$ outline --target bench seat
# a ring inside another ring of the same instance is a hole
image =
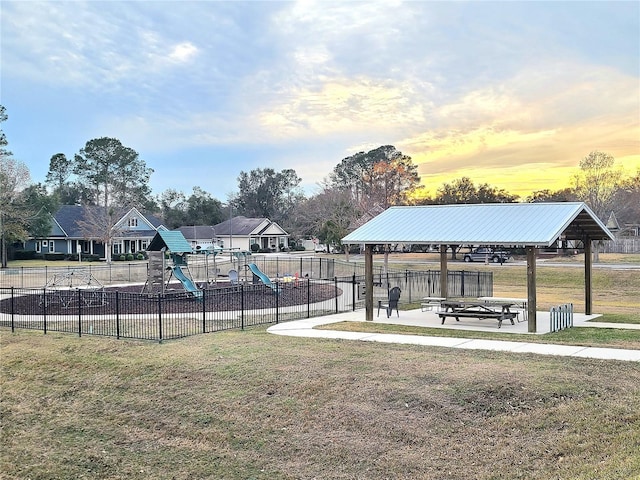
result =
[[[442,312],[438,313],[443,325],[446,317],[454,317],[458,322],[460,317],[476,318],[480,319],[491,318],[498,320],[498,328],[500,328],[503,320],[510,319],[512,326],[514,323],[514,318],[517,318],[518,312],[504,312],[476,311],[468,311],[448,312]]]

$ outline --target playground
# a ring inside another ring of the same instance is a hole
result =
[[[141,293],[141,285],[134,285],[111,287],[103,287],[99,291],[86,289],[31,291],[32,295],[16,295],[13,299],[9,298],[0,301],[0,312],[21,315],[33,314],[43,309],[46,303],[46,315],[77,315],[79,304],[85,314],[98,315],[133,314],[151,313],[161,297],[164,313],[175,313],[197,311],[216,312],[268,309],[277,306],[281,308],[320,303],[330,300],[343,293],[342,289],[336,289],[333,283],[313,282],[306,280],[298,282],[297,286],[290,285],[279,287],[277,296],[272,288],[264,284],[232,284],[227,281],[199,287],[197,297],[185,290],[179,282],[169,283],[163,295]],[[36,296],[38,303],[33,303]]]

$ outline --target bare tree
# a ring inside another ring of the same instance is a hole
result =
[[[612,155],[598,151],[593,151],[585,157],[579,163],[580,171],[575,177],[575,189],[576,197],[587,204],[600,219],[605,221],[612,208],[613,200],[616,192],[619,188],[623,173],[621,169],[615,167],[615,160]]]
[[[608,216],[612,210],[615,195],[619,188],[623,170],[615,167],[615,160],[612,155],[598,151],[592,151],[579,162],[580,171],[575,177],[575,191],[577,198],[585,202],[602,221],[606,221]],[[594,262],[599,261],[599,244],[595,244],[593,252]]]
[[[30,184],[30,171],[24,163],[13,158],[12,154],[7,148],[8,142],[2,129],[0,129],[0,264],[2,268],[7,268],[7,244],[20,240],[26,239],[28,235],[27,223],[31,213],[21,200],[20,192]],[[0,105],[0,123],[5,121],[8,117],[4,106]]]

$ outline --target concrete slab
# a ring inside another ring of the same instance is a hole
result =
[[[505,340],[492,340],[439,336],[351,332],[334,330],[316,329],[317,326],[346,321],[363,322],[365,317],[364,310],[282,323],[267,328],[268,333],[288,336],[378,342],[482,350],[505,351],[516,353],[527,353],[640,362],[640,350],[563,345],[509,341],[509,335],[514,333],[527,334],[527,322],[520,322],[515,324],[503,323],[502,328],[497,329],[497,321],[484,320],[480,323],[474,319],[463,319],[459,322],[449,322],[442,325],[437,313],[417,310],[403,311],[400,317],[376,317],[373,323],[415,326],[456,330],[485,331],[505,333]],[[586,321],[599,315],[588,316],[574,313],[574,326],[599,326],[597,322],[592,324]],[[546,312],[539,312],[537,320],[538,332],[530,335],[538,335],[549,332],[548,313],[546,327],[541,324]],[[603,324],[608,328],[619,324]]]

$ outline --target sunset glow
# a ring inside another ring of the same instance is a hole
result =
[[[467,176],[477,185],[487,183],[524,199],[536,190],[569,188],[581,159],[596,149],[612,154],[630,176],[640,167],[640,3],[630,1],[602,2],[333,2],[329,1],[265,2],[67,2],[2,0],[0,20],[2,102],[10,118],[2,126],[15,157],[28,165],[34,182],[44,182],[51,156],[60,152],[72,158],[90,139],[109,136],[136,150],[154,172],[149,183],[156,195],[169,188],[189,193],[195,185],[223,201],[235,191],[239,174],[256,168],[295,169],[307,195],[311,195],[344,157],[390,144],[414,159],[427,192],[433,195],[442,184]]]

